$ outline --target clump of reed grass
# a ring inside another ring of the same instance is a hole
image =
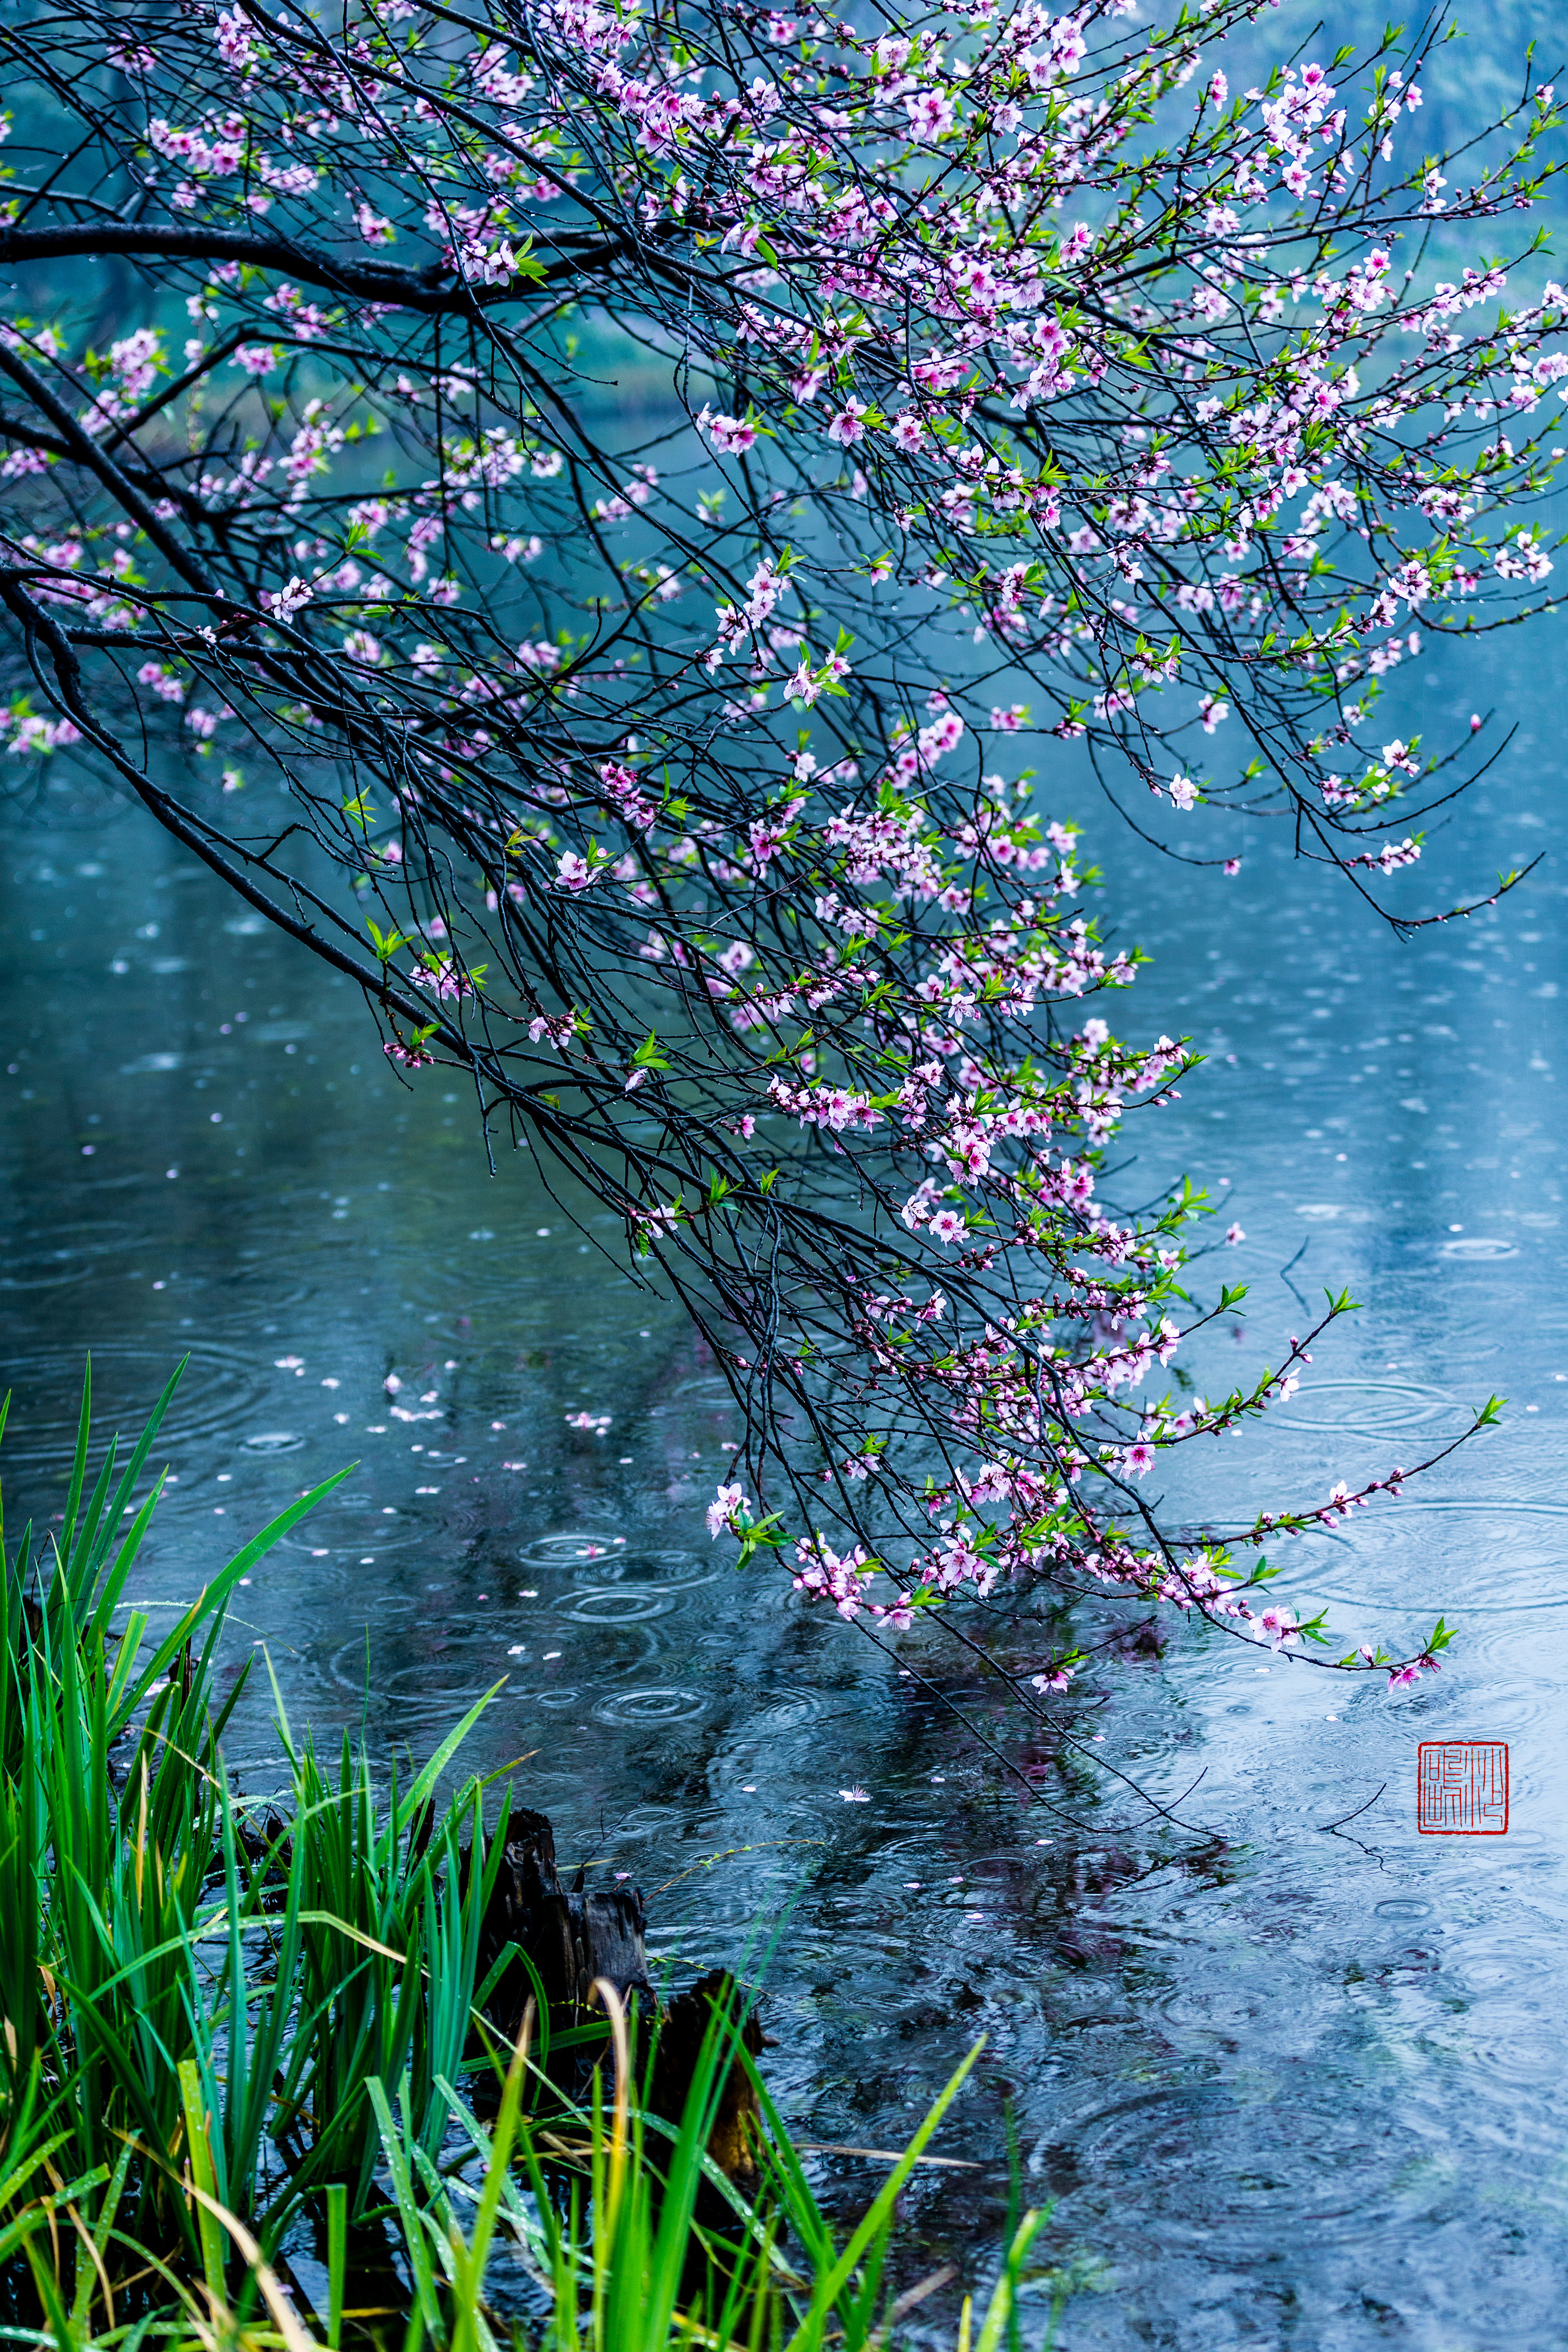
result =
[[[743,2012],[716,2000],[681,2115],[663,2119],[646,2103],[653,2057],[612,1984],[597,1984],[598,2016],[571,2032],[599,2059],[576,2098],[536,2051],[549,2020],[531,2005],[515,2043],[498,2042],[486,2006],[516,1947],[479,1976],[481,1926],[505,1835],[485,1836],[483,1781],[437,1793],[485,1699],[403,1785],[345,1738],[330,1762],[294,1734],[274,1687],[291,1793],[258,1831],[230,1786],[220,1742],[250,1669],[215,1703],[211,1671],[233,1588],[340,1479],[303,1495],[241,1549],[159,1639],[124,1597],[162,1481],[136,1500],[178,1371],[121,1465],[116,1441],[89,1485],[90,1370],[59,1531],[0,1549],[0,2336],[62,2347],[329,2347],[402,2343],[404,2352],[494,2352],[512,2341],[548,2352],[672,2352],[675,2346],[789,2352],[885,2348],[932,2282],[897,2298],[885,2284],[897,2196],[975,2062],[971,2051],[843,2243],[818,2202],[747,2045]],[[963,2306],[961,2352],[1016,2352],[1037,2212],[1018,2218],[983,2315]],[[756,2188],[741,2195],[708,2154],[715,2117],[734,2068],[748,2076],[758,2110]],[[289,2273],[309,2242],[325,2288],[308,2299]],[[384,2301],[367,2313],[362,2298],[371,2250]]]

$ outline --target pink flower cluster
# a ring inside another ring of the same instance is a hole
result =
[[[339,18],[176,11],[152,47],[113,46],[93,19],[54,35],[47,105],[78,109],[60,171],[29,165],[8,256],[91,259],[108,220],[187,316],[184,352],[132,315],[90,353],[10,306],[4,545],[22,642],[57,651],[58,709],[0,712],[6,756],[69,748],[85,696],[97,744],[156,768],[245,735],[246,772],[281,784],[346,896],[331,919],[368,949],[361,974],[400,1072],[454,1058],[677,1277],[756,1415],[752,1492],[780,1476],[813,1532],[794,1541],[794,1587],[846,1615],[908,1621],[1006,1578],[1098,1583],[1301,1649],[1310,1629],[1251,1607],[1218,1537],[1153,1531],[1153,1474],[1173,1446],[1230,1431],[1289,1397],[1303,1353],[1214,1404],[1143,1393],[1202,1318],[1187,1302],[1196,1194],[1137,1215],[1116,1206],[1104,1156],[1173,1097],[1180,1042],[1119,1043],[1098,1000],[1135,978],[1082,908],[1096,877],[1038,752],[1070,740],[1137,778],[1144,816],[1187,849],[1261,794],[1291,810],[1312,854],[1370,893],[1420,858],[1425,782],[1447,749],[1379,740],[1378,685],[1473,613],[1520,618],[1552,600],[1552,553],[1528,509],[1550,485],[1568,297],[1513,284],[1512,219],[1533,205],[1553,94],[1528,89],[1484,174],[1426,152],[1423,33],[1365,68],[1305,53],[1236,95],[1220,56],[1253,0],[1136,19],[1125,0],[1028,0],[870,21],[542,0],[505,37],[409,0]],[[643,365],[665,373],[655,430],[638,396],[603,432],[605,320],[629,321]],[[1254,1533],[1325,1526],[1399,1481],[1263,1517]],[[737,1481],[707,1513],[751,1550],[771,1540]],[[1469,268],[1445,253],[1473,225],[1486,252]]]

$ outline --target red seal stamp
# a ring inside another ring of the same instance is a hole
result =
[[[1418,1747],[1417,1828],[1422,1834],[1458,1836],[1493,1836],[1506,1834],[1509,1822],[1509,1754],[1506,1743],[1494,1741],[1443,1741],[1424,1743]]]

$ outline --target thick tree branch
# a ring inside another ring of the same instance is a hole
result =
[[[206,225],[114,224],[90,221],[35,229],[0,226],[0,269],[44,260],[117,256],[151,260],[188,261],[210,267],[225,264],[285,273],[289,278],[343,298],[434,317],[480,313],[566,283],[590,279],[619,260],[628,248],[625,238],[597,237],[563,249],[504,284],[469,284],[441,261],[414,269],[354,258],[274,232],[235,231]]]

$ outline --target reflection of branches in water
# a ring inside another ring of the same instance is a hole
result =
[[[1343,1836],[1347,1826],[1371,1809],[1383,1796],[1388,1784],[1384,1782],[1370,1799],[1352,1811],[1327,1824],[1314,1825],[1319,1833]],[[1381,1850],[1357,1838],[1348,1838],[1346,1842],[1354,1844],[1370,1859],[1375,1861],[1380,1870],[1386,1870],[1387,1865]]]
[[[1302,1241],[1294,1255],[1280,1271],[1280,1277],[1291,1290],[1303,1312],[1308,1311],[1306,1301],[1289,1278],[1291,1272],[1304,1255],[1310,1244],[1312,1236],[1308,1234]]]
[[[7,823],[18,827],[65,831],[76,828],[96,831],[117,813],[115,803],[100,795],[84,808],[79,800],[74,806],[61,806],[64,797],[47,770],[37,764],[21,762],[0,766],[0,805],[4,806]]]
[[[1032,1696],[1028,1675],[1008,1669],[992,1652],[966,1633],[951,1611],[940,1619],[940,1627],[992,1681],[1005,1689],[1010,1715],[1019,1713],[1038,1728],[1026,1736],[1021,1760],[1005,1752],[977,1722],[972,1703],[962,1700],[919,1668],[900,1663],[904,1654],[894,1650],[868,1625],[860,1622],[857,1630],[899,1665],[900,1674],[939,1711],[956,1721],[1020,1790],[1026,1804],[1090,1837],[1129,1836],[1149,1824],[1110,1824],[1071,1811],[1042,1790],[1039,1781],[1047,1769],[1064,1777],[1064,1757],[1105,1775],[1156,1816],[1197,1839],[1205,1850],[1221,1841],[1214,1828],[1181,1821],[1177,1811],[1207,1775],[1203,1767],[1181,1795],[1166,1804],[1112,1761],[1092,1752],[1090,1743],[1063,1715],[1053,1713]],[[1110,1635],[1105,1642],[1074,1653],[1083,1660],[1113,1644],[1122,1645],[1155,1622],[1145,1619],[1141,1626]],[[1037,1745],[1042,1732],[1051,1742],[1042,1757]]]

